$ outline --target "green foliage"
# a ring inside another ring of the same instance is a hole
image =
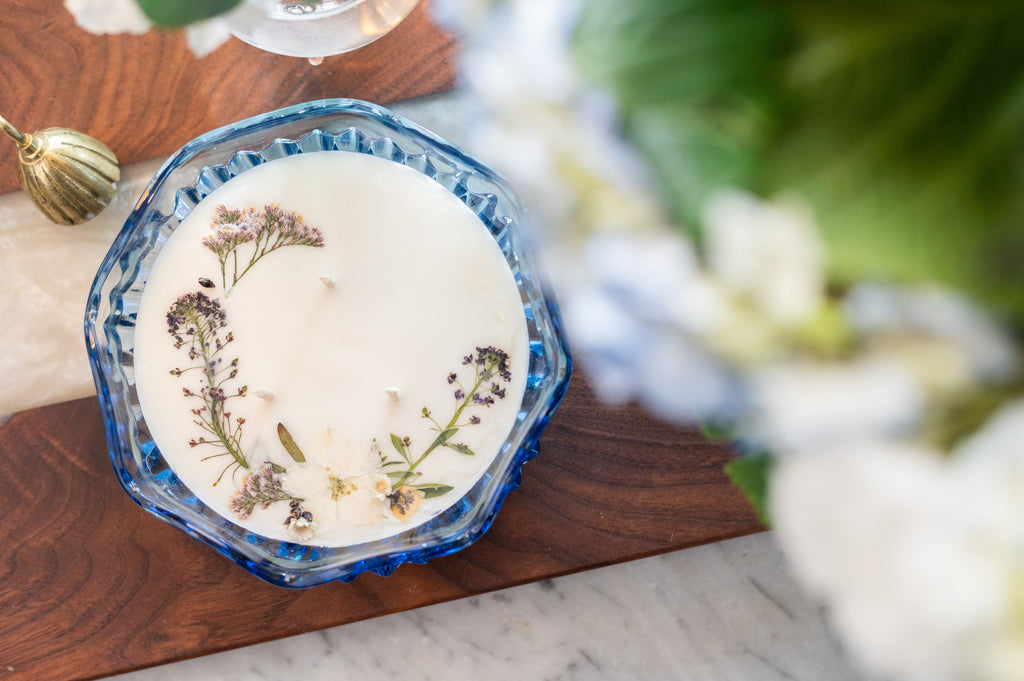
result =
[[[1024,289],[1019,267],[1024,253],[1024,204],[1020,198],[1024,167],[1024,45],[1015,29],[1024,18],[1024,5],[989,0],[974,3],[906,1],[898,3],[792,3],[799,25],[799,47],[788,60],[788,92],[794,115],[773,149],[772,190],[795,189],[812,200],[828,243],[833,274],[841,282],[865,276],[910,280],[932,279],[968,291],[1003,311],[1024,315]]]
[[[763,173],[760,167],[779,118],[778,72],[786,38],[786,15],[772,3],[749,0],[636,0],[626,3],[613,0],[588,0],[576,33],[575,45],[579,66],[586,76],[611,87],[620,98],[627,132],[661,177],[669,204],[678,219],[692,229],[697,227],[700,206],[711,191],[724,185],[756,187]]]
[[[406,442],[395,433],[390,434],[390,439],[393,446],[407,463],[411,463],[412,461]]]
[[[761,522],[766,525],[770,524],[768,509],[769,479],[775,461],[768,455],[751,455],[734,459],[725,465],[725,471],[734,485],[738,487],[756,511]]]
[[[417,489],[423,493],[425,499],[433,498],[445,495],[453,489],[453,486],[440,484],[422,484],[420,485],[412,485],[413,488]]]
[[[994,0],[967,3],[956,0],[790,0],[772,3],[765,0],[587,0],[576,43],[578,60],[586,75],[611,88],[622,102],[625,130],[657,172],[676,219],[697,233],[702,202],[715,187],[734,184],[766,197],[794,192],[810,200],[829,248],[831,277],[840,284],[868,276],[901,281],[934,280],[963,290],[1024,322],[1024,287],[1019,268],[1024,256],[1024,46],[1017,29],[1024,21],[1024,3]]]
[[[241,0],[135,0],[142,10],[155,25],[170,28],[179,28],[198,21],[214,17],[231,9],[240,4]]]

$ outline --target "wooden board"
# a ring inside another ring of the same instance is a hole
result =
[[[0,114],[25,133],[58,125],[84,131],[108,145],[123,164],[167,156],[193,137],[220,126],[276,108],[322,98],[349,97],[384,103],[452,88],[455,41],[431,23],[428,8],[423,3],[393,31],[365,48],[326,59],[321,66],[311,66],[306,60],[269,54],[233,39],[202,60],[192,55],[180,33],[94,35],[79,28],[61,0],[4,0],[0,20],[0,73],[4,79],[0,95]],[[16,144],[0,137],[0,194],[18,189]]]
[[[665,426],[637,408],[611,409],[598,404],[579,374],[541,440],[541,454],[525,466],[521,488],[511,493],[488,534],[467,549],[424,566],[403,565],[391,576],[362,575],[350,584],[333,583],[299,591],[270,586],[133,504],[120,488],[109,463],[98,404],[91,398],[19,413],[0,429],[0,455],[5,471],[0,502],[0,664],[4,679],[71,681],[96,678],[305,632],[758,531],[760,527],[749,507],[721,471],[731,451],[701,438],[697,432]]]

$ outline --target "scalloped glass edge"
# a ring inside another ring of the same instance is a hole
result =
[[[278,586],[301,588],[338,580],[348,582],[365,571],[387,576],[403,563],[423,563],[468,547],[488,530],[509,492],[520,485],[522,465],[538,453],[538,439],[566,391],[573,366],[556,302],[536,271],[518,231],[527,219],[521,201],[504,181],[482,163],[436,135],[378,105],[351,99],[332,99],[306,103],[263,114],[209,132],[184,145],[164,163],[144,191],[101,264],[89,292],[85,315],[86,344],[103,418],[111,462],[122,488],[138,505],[230,559],[255,576]],[[404,164],[438,181],[477,214],[501,248],[516,278],[528,323],[530,356],[526,393],[515,426],[495,460],[471,490],[443,513],[401,534],[350,547],[315,547],[273,540],[248,532],[207,508],[175,477],[150,438],[134,391],[131,347],[135,310],[147,272],[162,243],[198,202],[222,183],[259,164],[283,156],[322,150],[334,150],[370,154]]]

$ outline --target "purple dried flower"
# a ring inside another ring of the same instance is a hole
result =
[[[248,467],[239,442],[241,431],[239,422],[232,423],[230,412],[226,411],[225,404],[230,397],[223,385],[237,375],[237,358],[226,367],[223,358],[216,356],[234,339],[230,332],[222,339],[219,333],[227,324],[226,315],[218,300],[209,298],[201,290],[180,296],[171,306],[166,315],[169,333],[174,339],[174,348],[180,348],[188,344],[187,355],[195,364],[192,368],[201,371],[202,384],[198,392],[189,387],[182,387],[185,398],[199,398],[204,406],[191,410],[195,424],[214,437],[210,440],[199,439],[196,444],[208,444],[222,447],[240,467]],[[170,374],[180,377],[185,373],[181,368],[174,368]],[[244,390],[239,390],[237,396],[244,395]]]
[[[217,257],[220,265],[223,286],[227,288],[227,269],[230,262],[232,268],[231,279],[232,287],[261,258],[273,251],[286,246],[299,245],[314,247],[324,247],[324,235],[319,229],[306,225],[298,213],[283,210],[275,203],[262,208],[230,209],[222,204],[215,209],[213,223],[213,232],[203,240],[203,244]],[[253,244],[247,263],[240,263],[238,249],[244,245]]]
[[[388,472],[398,479],[391,485],[393,490],[402,489],[404,484],[420,475],[415,469],[438,447],[444,447],[465,455],[473,455],[473,451],[464,443],[453,441],[453,437],[464,425],[477,425],[481,423],[480,416],[470,415],[468,421],[460,421],[466,409],[476,406],[489,407],[495,403],[495,399],[505,399],[506,387],[501,383],[511,381],[508,353],[492,346],[476,348],[476,353],[463,356],[461,364],[474,367],[475,373],[473,385],[468,394],[461,384],[453,393],[457,403],[453,414],[446,426],[432,417],[429,408],[423,407],[421,414],[432,421],[438,434],[430,445],[417,457],[411,456],[408,450],[411,443],[407,437],[400,439],[392,433],[392,443],[401,456],[402,460],[389,460],[382,455],[384,466],[403,466],[404,470]],[[449,385],[457,383],[458,379],[456,372],[450,372],[446,378]],[[478,392],[489,383],[488,394]]]
[[[240,490],[229,499],[229,508],[242,519],[247,518],[258,506],[264,509],[277,501],[297,499],[284,490],[280,477],[274,470],[274,466],[267,462],[262,464],[258,470],[245,476]]]

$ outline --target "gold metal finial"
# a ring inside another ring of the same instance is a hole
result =
[[[64,225],[77,225],[94,217],[106,207],[114,195],[120,175],[120,169],[116,157],[106,145],[78,131],[60,127],[54,127],[30,134],[23,134],[0,115],[0,130],[15,141],[19,148],[19,161],[18,174],[23,190],[51,221]]]

